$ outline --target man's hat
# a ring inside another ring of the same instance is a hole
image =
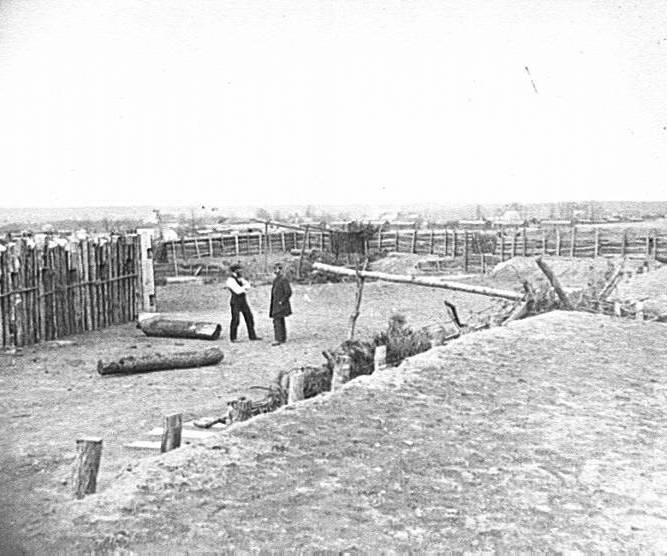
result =
[[[230,271],[232,272],[236,272],[240,270],[241,270],[241,264],[237,263],[233,263],[229,268]]]

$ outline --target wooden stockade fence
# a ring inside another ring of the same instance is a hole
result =
[[[627,229],[553,228],[517,228],[481,231],[456,228],[432,230],[380,230],[367,240],[363,248],[364,254],[390,251],[449,257],[461,260],[465,271],[483,271],[497,263],[518,256],[552,255],[574,257],[619,256],[667,260],[667,231]],[[309,249],[331,252],[340,244],[341,231],[312,229],[307,232],[301,230],[201,237],[162,242],[157,250],[156,260],[175,264],[179,260],[209,257],[233,257]]]
[[[134,234],[97,240],[65,241],[52,241],[44,245],[37,245],[29,239],[22,239],[0,246],[0,336],[3,347],[22,346],[55,339],[78,333],[134,320],[142,306],[141,239]]]

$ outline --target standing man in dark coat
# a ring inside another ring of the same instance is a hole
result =
[[[231,292],[230,304],[231,312],[230,335],[230,341],[234,343],[237,339],[237,334],[240,318],[240,314],[243,314],[247,329],[249,338],[252,341],[262,340],[255,334],[254,323],[254,319],[246,298],[246,294],[251,288],[250,284],[241,274],[241,264],[234,264],[230,266],[230,274],[224,286]]]
[[[286,330],[285,317],[292,314],[290,302],[292,291],[288,279],[284,276],[282,263],[274,265],[274,272],[275,276],[272,287],[270,305],[270,312],[269,316],[273,319],[274,333],[275,341],[271,344],[274,346],[280,345],[286,342]]]

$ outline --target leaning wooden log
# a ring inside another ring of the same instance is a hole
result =
[[[222,361],[224,354],[219,348],[210,348],[202,351],[190,351],[167,354],[155,353],[139,356],[130,356],[121,358],[116,361],[107,361],[99,360],[97,367],[98,373],[102,375],[119,374],[129,374],[185,368],[194,368],[214,365]]]
[[[550,267],[543,261],[541,257],[537,257],[535,261],[539,268],[545,275],[554,289],[564,309],[572,310],[573,308],[567,295],[563,289],[558,279]]]
[[[334,274],[355,277],[360,277],[374,279],[391,282],[408,284],[459,291],[469,293],[515,300],[522,300],[524,296],[520,293],[512,291],[447,281],[435,279],[404,275],[397,275],[372,271],[357,271],[348,268],[320,263],[313,263],[313,269]]]
[[[221,329],[221,325],[216,323],[198,322],[184,321],[167,319],[160,317],[154,317],[138,322],[137,327],[143,331],[147,336],[181,338],[211,340],[216,340],[220,337]]]
[[[620,264],[615,270],[600,292],[598,296],[598,301],[604,301],[610,297],[610,296],[616,288],[622,277],[624,266],[623,264]]]

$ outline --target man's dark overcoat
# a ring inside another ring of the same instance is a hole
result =
[[[289,281],[283,276],[279,276],[274,279],[272,287],[270,305],[270,318],[286,317],[292,314],[290,300],[292,293],[291,287]]]

